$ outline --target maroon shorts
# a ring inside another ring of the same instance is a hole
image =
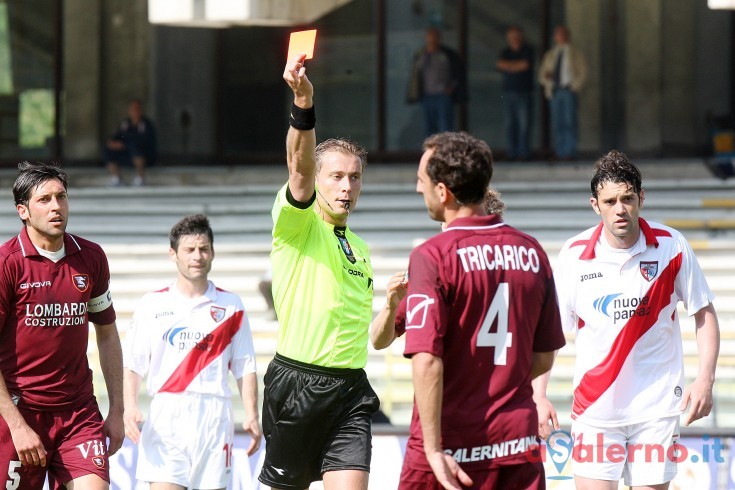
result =
[[[476,490],[493,490],[497,489],[510,490],[546,490],[544,467],[541,462],[536,463],[526,463],[515,465],[503,466],[487,470],[465,471],[473,481],[473,485],[469,488]],[[442,490],[442,486],[438,482],[432,471],[414,470],[403,464],[398,490]]]
[[[91,399],[84,405],[73,410],[53,412],[19,409],[26,422],[39,436],[47,453],[47,467],[33,466],[21,466],[7,424],[0,417],[0,467],[0,478],[0,489],[9,484],[7,488],[22,490],[37,490],[42,488],[48,470],[49,488],[63,488],[64,484],[76,478],[90,474],[94,474],[106,481],[110,482],[106,439],[103,434],[103,421],[95,399]]]

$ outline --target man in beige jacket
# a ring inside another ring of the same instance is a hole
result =
[[[551,122],[553,130],[554,148],[556,157],[562,160],[572,160],[576,158],[577,136],[577,108],[578,104],[577,95],[586,81],[587,75],[587,66],[585,58],[579,50],[569,44],[570,35],[567,26],[557,26],[554,31],[554,46],[545,53],[540,67],[539,82],[543,85],[546,98],[550,101]]]

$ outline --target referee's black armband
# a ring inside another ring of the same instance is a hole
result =
[[[300,108],[293,103],[289,117],[289,123],[292,128],[299,130],[310,130],[315,128],[315,110],[313,104],[311,108],[305,109]]]

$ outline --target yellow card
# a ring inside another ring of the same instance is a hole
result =
[[[294,32],[291,33],[290,37],[287,60],[289,60],[296,55],[306,53],[306,59],[312,59],[314,54],[314,48],[317,31],[315,28],[314,30],[310,30]]]

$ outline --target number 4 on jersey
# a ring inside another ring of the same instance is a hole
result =
[[[479,347],[494,347],[494,365],[506,365],[507,361],[507,351],[512,345],[513,333],[508,331],[509,288],[507,283],[499,283],[496,293],[489,307],[479,332],[478,332],[476,345]],[[491,327],[497,317],[497,330],[491,333]]]

